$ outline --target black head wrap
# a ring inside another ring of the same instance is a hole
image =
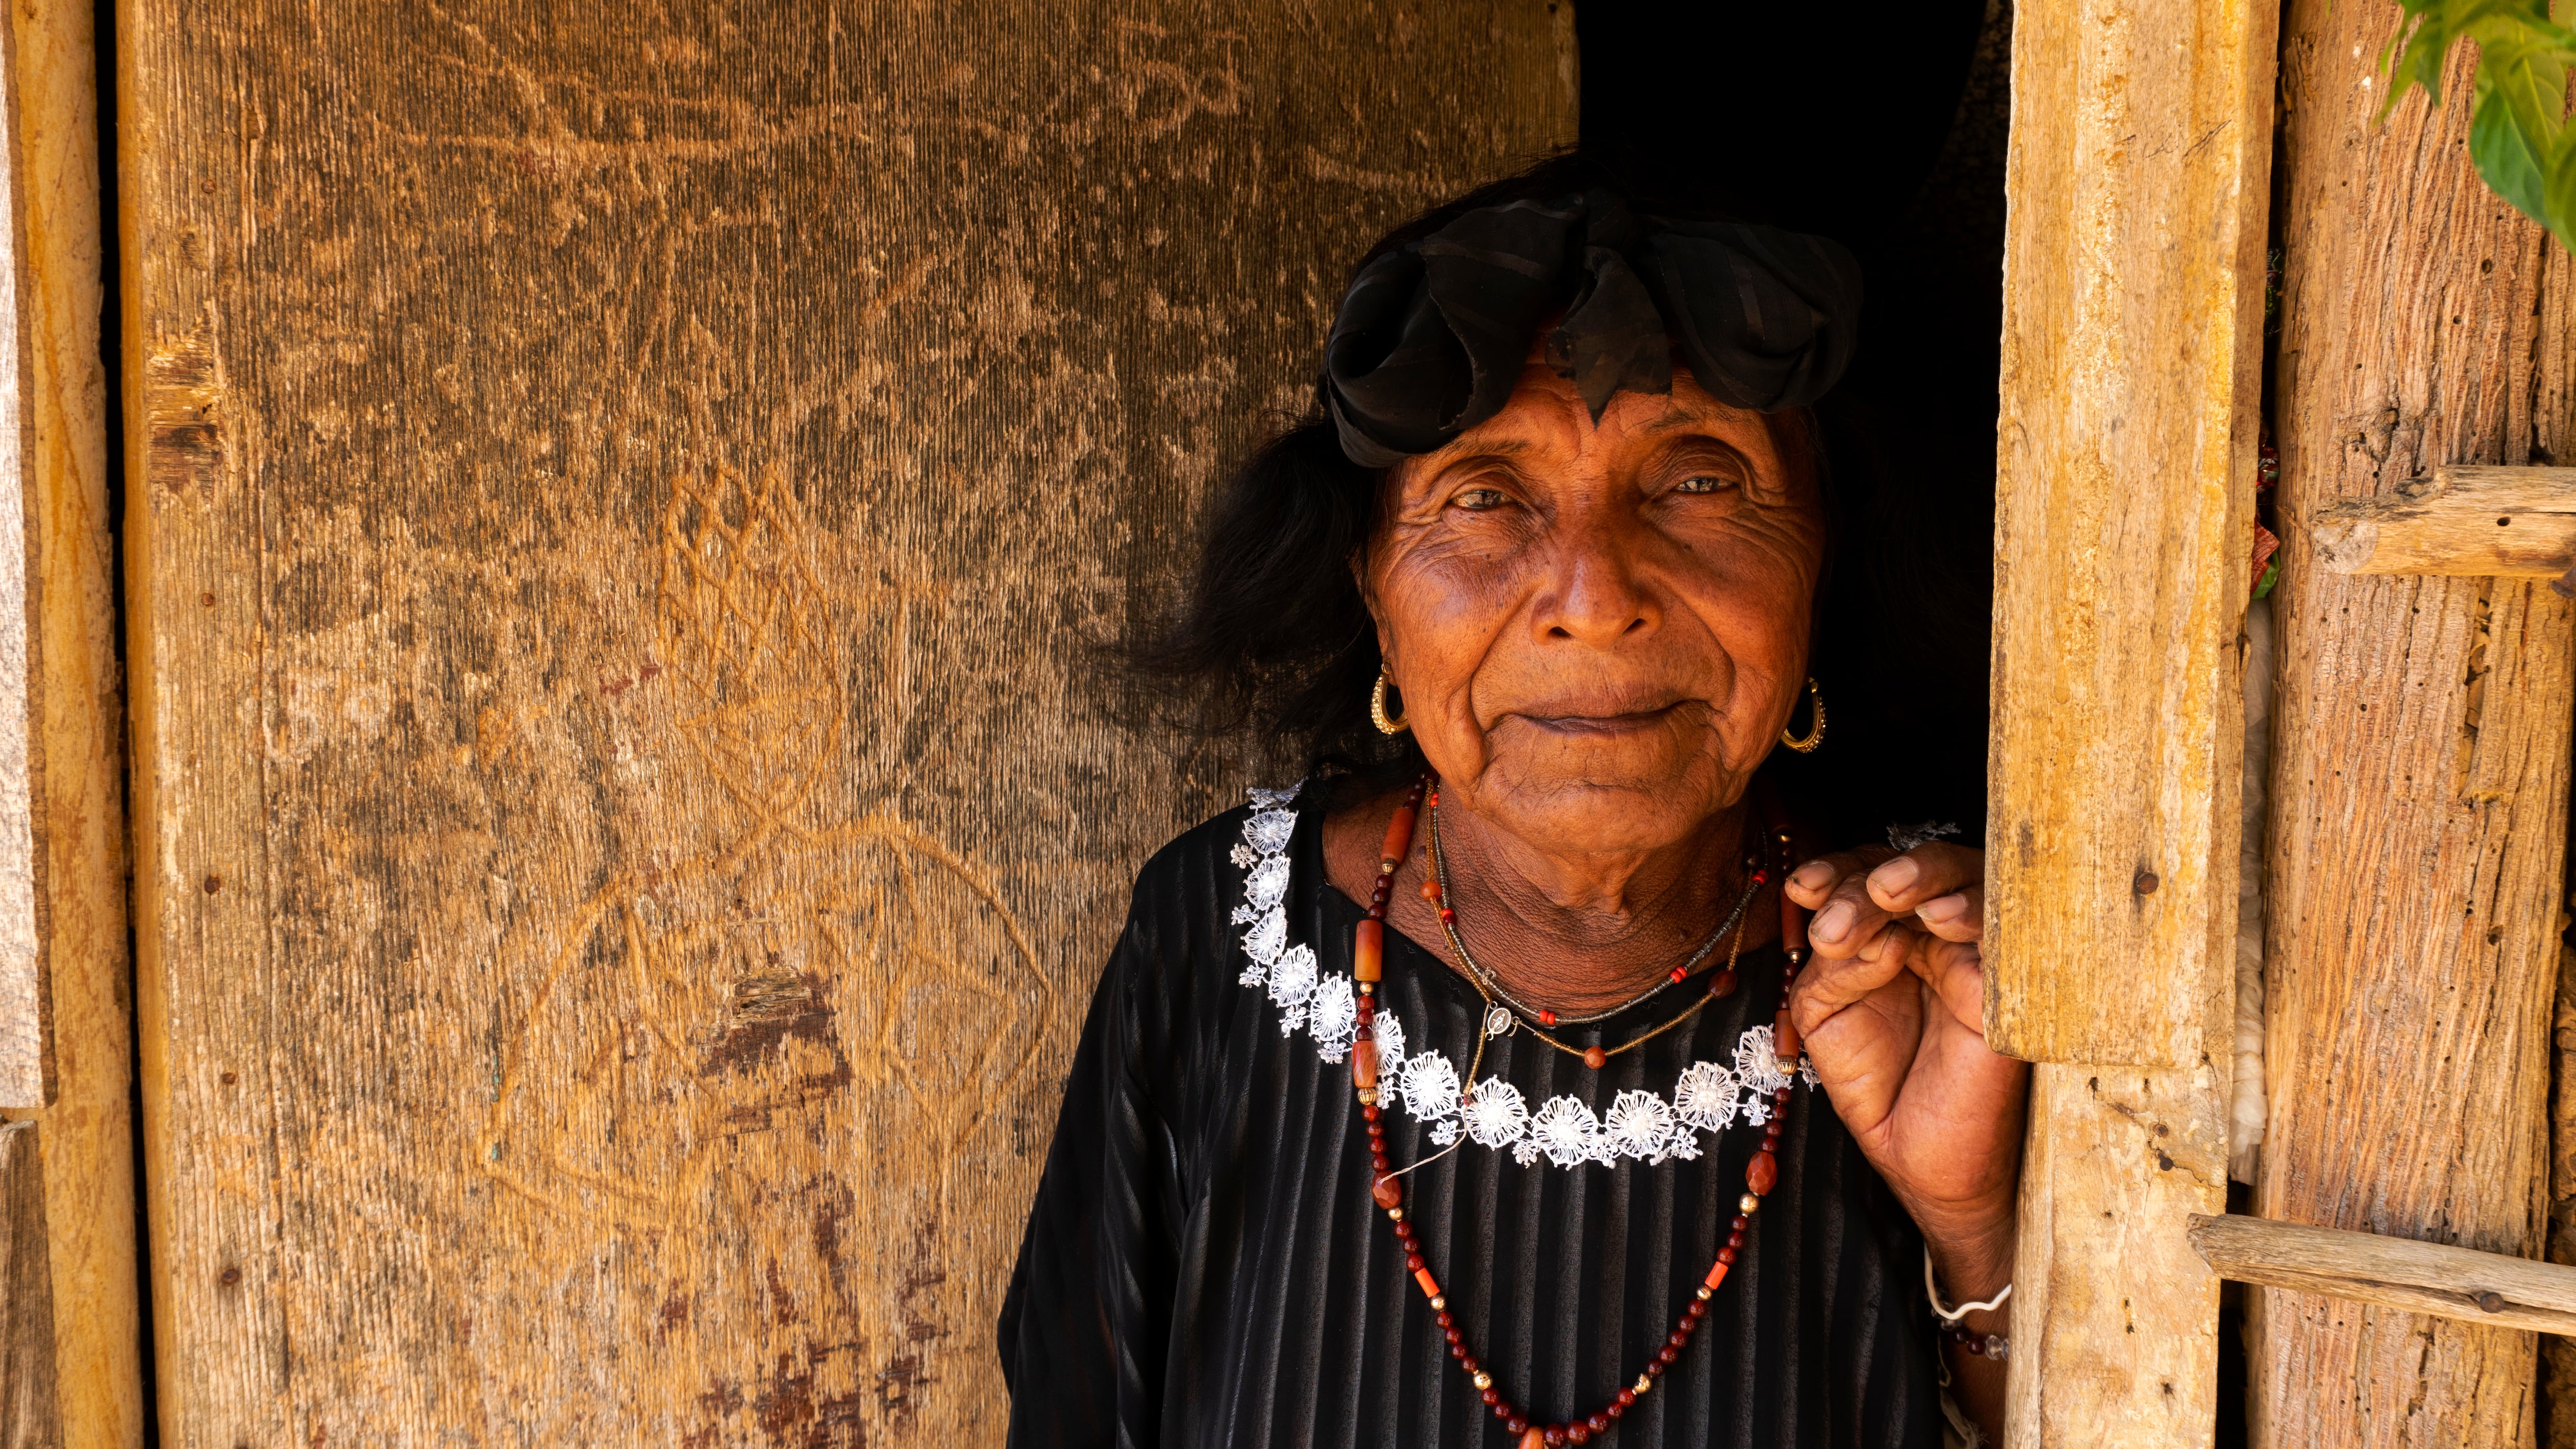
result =
[[[1729,405],[1767,412],[1814,403],[1838,380],[1850,359],[1861,292],[1859,264],[1832,240],[1765,226],[1634,216],[1614,193],[1597,190],[1551,202],[1521,201],[1469,211],[1424,239],[1385,253],[1360,270],[1341,302],[1326,345],[1325,385],[1343,452],[1362,467],[1383,467],[1438,448],[1503,409],[1519,377],[1533,336],[1550,312],[1566,309],[1547,346],[1549,363],[1573,381],[1597,422],[1615,392],[1668,393],[1675,344],[1702,388]]]

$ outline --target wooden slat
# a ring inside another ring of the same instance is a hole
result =
[[[1988,1041],[2036,1060],[2013,1315],[2007,1435],[2014,1444],[2206,1445],[2215,1425],[2217,1282],[2184,1241],[2184,1216],[2224,1206],[2227,1005],[2232,985],[2241,699],[2235,644],[2247,592],[2273,50],[2271,9],[2234,0],[2197,0],[2146,9],[2070,0],[2016,6],[1999,465],[1986,935]]]
[[[0,806],[11,885],[0,918],[33,928],[44,987],[48,1075],[42,1107],[9,1110],[21,1124],[15,1148],[40,1175],[51,1326],[51,1393],[59,1449],[141,1449],[149,1408],[143,1396],[132,1123],[133,980],[128,949],[124,707],[111,562],[104,378],[95,9],[87,0],[18,0],[4,21],[12,89],[11,291],[16,305],[19,408],[14,416],[23,525],[0,528],[0,550],[23,537],[28,618],[25,814]],[[35,853],[21,857],[14,840],[22,819]]]
[[[2271,61],[2267,6],[2214,0],[2136,12],[2080,0],[2017,8],[1995,566],[1995,638],[1987,870],[1987,1037],[2000,1050],[2032,1060],[2193,1067],[2203,1056],[2211,996],[2232,950],[2241,702],[2234,645],[2245,602],[2257,400]]]
[[[2321,566],[2334,573],[2490,577],[2556,577],[2576,566],[2576,469],[2548,467],[2457,467],[2436,468],[2430,478],[2407,481],[2385,495],[2327,498],[2316,507],[2312,523],[2315,557]]]
[[[1348,262],[1386,224],[1571,137],[1570,4],[1307,6],[1275,0],[579,7],[127,0],[120,16],[136,795],[136,905],[163,1442],[176,1446],[997,1444],[1005,1405],[991,1335],[1080,1024],[1143,858],[1179,828],[1242,799],[1234,766],[1175,755],[1097,688],[1084,637],[1111,630],[1183,549],[1192,504],[1307,383]]]
[[[2576,615],[2537,578],[2343,575],[2329,570],[2307,528],[2284,528],[2267,904],[2267,1130],[2253,1208],[2260,1216],[2532,1258],[2542,1249],[2550,1008],[2563,895]],[[2302,521],[2335,500],[2395,496],[2406,482],[2463,465],[2520,465],[2576,456],[2568,254],[2484,187],[2468,155],[2471,46],[2453,56],[2443,109],[2411,96],[2382,119],[2378,58],[2401,18],[2397,7],[2294,0],[2286,18],[2280,236],[2285,258],[2274,410],[2282,518]],[[2267,1288],[2247,1298],[2254,1442],[2279,1449],[2396,1445],[2520,1446],[2531,1442],[2536,1353],[2529,1333]]]
[[[40,638],[38,594],[30,571],[31,525],[28,431],[32,410],[21,363],[25,305],[21,295],[23,213],[17,201],[23,167],[19,142],[21,104],[13,44],[0,35],[0,181],[0,265],[0,1108],[40,1108],[48,1097],[47,1007],[36,919],[36,793],[41,790],[30,693]]]
[[[2188,1234],[2195,1249],[2222,1278],[2481,1324],[2559,1334],[2576,1334],[2576,1268],[2425,1242],[2234,1215],[2193,1216]]]

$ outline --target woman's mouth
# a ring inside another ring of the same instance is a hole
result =
[[[1543,730],[1567,736],[1614,736],[1651,730],[1662,727],[1687,704],[1683,700],[1656,707],[1612,713],[1571,712],[1563,713],[1521,712],[1518,717]]]

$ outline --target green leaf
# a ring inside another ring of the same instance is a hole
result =
[[[2561,128],[2554,151],[2547,157],[2544,168],[2543,207],[2537,214],[2515,204],[2548,228],[2564,247],[2576,253],[2576,128]]]
[[[2568,68],[2545,53],[2529,47],[2506,48],[2492,43],[2484,46],[2474,88],[2476,98],[2469,140],[2470,153],[2481,177],[2496,194],[2535,220],[2547,221],[2545,174],[2558,152]]]
[[[2481,178],[2501,198],[2544,225],[2565,245],[2576,251],[2576,129],[2567,124],[2568,81],[2576,60],[2576,31],[2557,23],[2548,0],[2398,0],[2403,19],[2380,59],[2388,81],[2380,109],[2381,120],[2408,91],[2420,87],[2437,106],[2446,60],[2455,44],[2465,39],[2477,45],[2469,149]]]

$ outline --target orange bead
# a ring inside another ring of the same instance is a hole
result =
[[[1419,893],[1424,900],[1436,906],[1441,898],[1441,891],[1436,878],[1426,878],[1419,889]]]
[[[1600,1070],[1607,1064],[1608,1056],[1604,1049],[1596,1045],[1586,1049],[1583,1054],[1583,1060],[1588,1069]]]
[[[1372,1190],[1372,1199],[1380,1208],[1391,1210],[1402,1206],[1403,1193],[1400,1181],[1394,1175],[1381,1173],[1376,1177]]]
[[[1390,820],[1381,853],[1382,868],[1390,874],[1409,852],[1415,824],[1415,811],[1409,806],[1399,806]]]
[[[1440,1290],[1436,1281],[1426,1268],[1415,1270],[1413,1276],[1427,1297],[1440,1297]]]
[[[1777,1160],[1774,1154],[1767,1148],[1754,1154],[1746,1169],[1746,1184],[1756,1196],[1765,1195],[1777,1184]]]
[[[1383,953],[1383,926],[1380,920],[1368,919],[1360,923],[1355,931],[1353,966],[1354,980],[1373,983],[1381,980]]]
[[[1518,1449],[1546,1449],[1544,1430],[1533,1423],[1524,1433],[1519,1442]]]
[[[1727,1275],[1730,1265],[1721,1261],[1714,1264],[1704,1280],[1704,1286],[1713,1292],[1718,1289]]]
[[[1352,1070],[1355,1087],[1363,1091],[1374,1090],[1378,1075],[1378,1054],[1373,1040],[1360,1040],[1353,1045],[1351,1053]]]

